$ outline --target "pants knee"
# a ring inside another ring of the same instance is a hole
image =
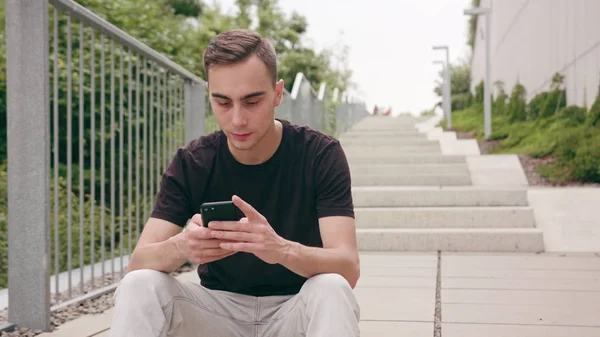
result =
[[[333,273],[323,274],[313,276],[306,281],[301,291],[303,298],[311,308],[313,303],[318,307],[322,308],[326,307],[337,308],[350,308],[358,320],[360,316],[360,309],[357,300],[349,283],[343,276]]]
[[[174,280],[173,276],[154,270],[142,269],[128,272],[120,282],[113,297],[115,304],[122,299],[128,302],[132,300],[139,303],[155,298],[160,295],[169,292],[169,286]]]

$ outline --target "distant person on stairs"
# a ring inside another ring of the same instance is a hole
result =
[[[199,138],[179,149],[164,173],[156,203],[132,255],[127,273],[115,292],[115,308],[111,331],[113,337],[149,337],[168,336],[201,337],[267,336],[350,337],[359,336],[359,307],[353,291],[359,277],[359,264],[349,166],[340,143],[333,138],[306,127],[275,118],[275,108],[280,105],[284,91],[284,81],[277,81],[277,62],[274,48],[267,40],[250,31],[234,30],[217,35],[209,44],[204,55],[207,84],[214,115],[222,130]],[[199,208],[204,202],[232,201],[243,214],[238,221],[203,223]],[[198,265],[198,282],[180,282],[169,274],[187,261]]]

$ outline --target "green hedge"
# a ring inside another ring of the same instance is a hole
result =
[[[549,181],[560,184],[571,181],[600,183],[600,90],[590,110],[577,106],[566,106],[566,92],[557,85],[548,92],[543,92],[535,96],[529,103],[525,103],[526,89],[518,83],[512,90],[506,111],[494,110],[492,114],[492,131],[491,140],[501,140],[499,147],[493,149],[491,153],[524,154],[537,158],[552,157],[554,160],[539,167],[538,172]],[[475,132],[477,138],[482,140],[484,133],[483,105],[476,103],[466,109],[453,112],[453,129],[460,131]],[[496,99],[494,106],[502,105],[506,102],[499,103]],[[499,100],[507,98],[499,96]]]

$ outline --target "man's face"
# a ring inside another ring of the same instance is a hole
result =
[[[279,81],[275,86],[266,66],[255,54],[244,61],[230,65],[218,65],[211,67],[209,71],[208,82],[210,99],[215,118],[228,139],[231,146],[238,150],[251,150],[257,145],[273,125],[275,107],[279,105],[283,91],[283,82]]]

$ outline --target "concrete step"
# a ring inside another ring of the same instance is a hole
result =
[[[421,186],[409,187],[394,187],[378,186],[374,187],[360,186],[356,186],[352,188],[353,201],[355,207],[454,207],[497,206],[529,206],[528,198],[526,189],[502,189],[470,186],[468,187],[456,187],[452,186],[446,187]]]
[[[411,163],[420,164],[432,164],[436,163],[440,164],[445,163],[466,163],[466,159],[464,155],[454,155],[420,154],[400,154],[392,156],[388,155],[384,156],[380,155],[376,155],[367,152],[365,153],[346,153],[348,162],[354,164],[413,164]]]
[[[490,229],[486,228],[454,229],[366,229],[358,228],[357,233],[358,246],[360,251],[437,251],[460,252],[544,252],[543,232],[536,228],[506,228]]]
[[[349,155],[367,153],[370,155],[388,156],[402,154],[406,153],[429,154],[436,154],[441,155],[441,147],[437,144],[433,146],[388,146],[390,145],[382,146],[365,146],[355,145],[343,146],[344,152]]]
[[[468,173],[464,173],[460,174],[446,174],[442,175],[434,174],[413,174],[409,175],[395,174],[352,174],[352,185],[355,186],[466,186],[471,185],[471,180]]]
[[[533,209],[529,207],[420,207],[410,208],[373,207],[369,208],[355,208],[357,228],[535,228],[535,223]]]
[[[439,141],[435,140],[428,140],[424,138],[414,138],[410,137],[402,138],[385,137],[379,136],[372,137],[340,137],[340,143],[344,146],[414,146],[423,146],[440,147]]]
[[[391,174],[402,175],[425,174],[439,175],[452,174],[469,174],[468,166],[464,163],[436,164],[354,164],[350,163],[350,169],[352,174]]]
[[[427,139],[427,135],[424,133],[422,133],[415,129],[416,130],[349,130],[339,136],[341,137],[374,137],[397,138],[412,138]]]

